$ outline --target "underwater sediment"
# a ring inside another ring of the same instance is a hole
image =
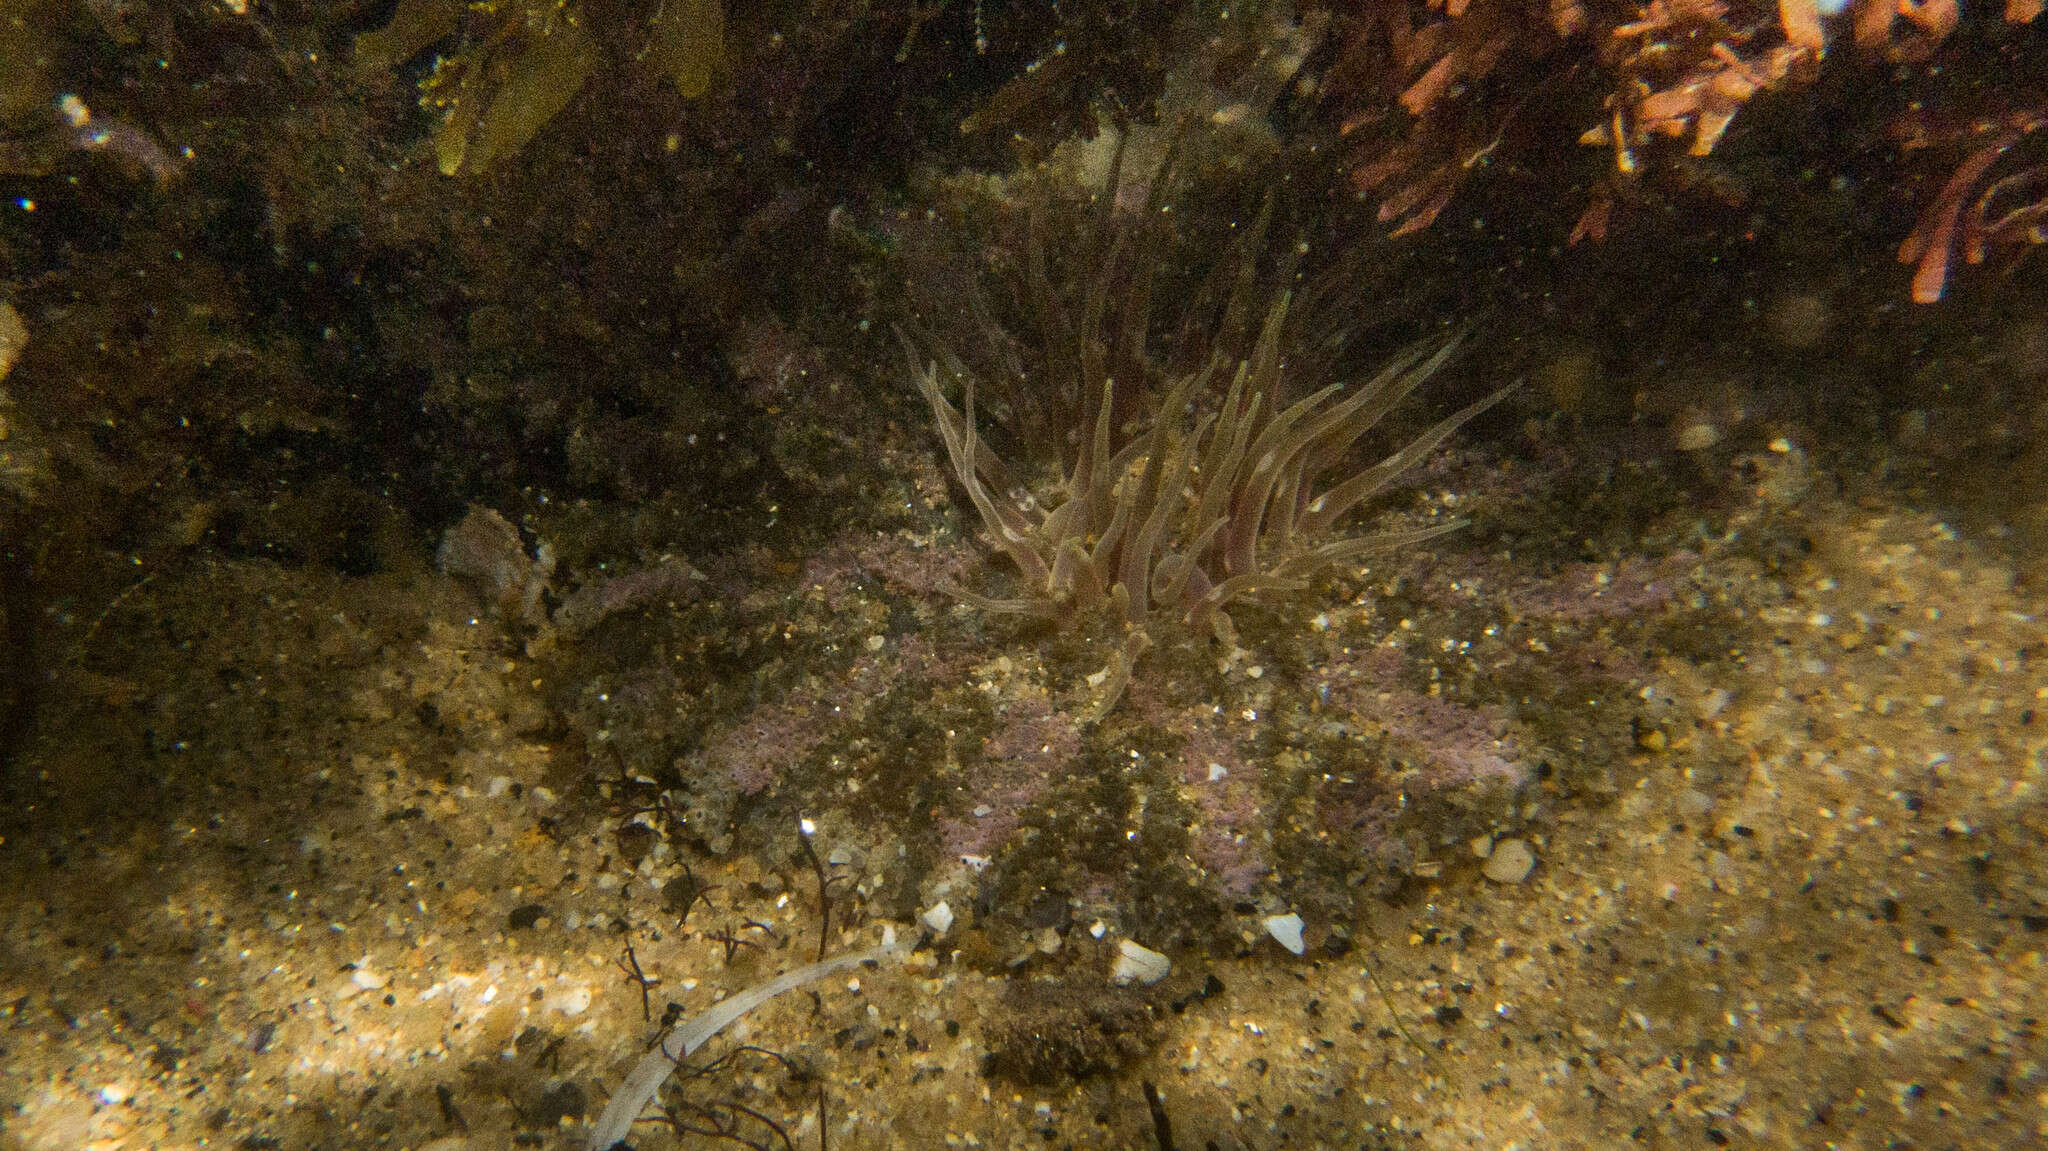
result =
[[[0,1146],[580,1147],[627,1088],[656,1088],[633,1146],[1080,1147],[2021,1144],[2040,1128],[2042,643],[2044,336],[2039,6],[1551,5],[812,3],[19,4],[0,25],[0,941]],[[647,1054],[664,1033],[707,1042],[673,1070]]]

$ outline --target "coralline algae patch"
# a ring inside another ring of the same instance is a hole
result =
[[[1523,608],[1491,594],[1494,556],[1397,557],[1292,610],[1253,615],[1242,646],[1183,638],[1147,657],[1118,708],[1090,723],[1093,678],[1115,652],[1063,627],[994,629],[927,581],[890,577],[897,562],[924,572],[937,548],[884,547],[850,537],[804,568],[802,590],[774,602],[775,633],[794,650],[817,652],[779,686],[764,681],[745,708],[714,713],[678,682],[673,708],[704,715],[674,803],[685,839],[755,850],[800,816],[822,819],[864,851],[897,857],[886,900],[922,908],[941,901],[1028,933],[1060,903],[1058,916],[1229,940],[1257,930],[1252,916],[1299,908],[1341,918],[1360,884],[1382,892],[1433,872],[1474,837],[1509,838],[1545,809],[1524,792],[1540,781],[1552,798],[1606,778],[1634,743],[1629,717],[1643,662],[1624,653],[1666,617],[1697,556],[1666,567],[1653,587],[1641,561],[1567,567],[1551,584],[1525,578],[1516,586]],[[601,731],[622,748],[662,743],[662,710],[627,704],[602,710]]]

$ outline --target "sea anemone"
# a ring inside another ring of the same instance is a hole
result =
[[[1024,370],[978,296],[970,293],[971,310],[1000,368],[978,373],[943,339],[899,331],[915,385],[928,402],[955,479],[977,510],[994,544],[1019,570],[1018,595],[1001,598],[951,586],[949,592],[984,611],[1058,620],[1106,611],[1124,637],[1095,715],[1108,714],[1163,623],[1210,630],[1235,644],[1228,608],[1235,601],[1302,590],[1317,574],[1363,557],[1409,547],[1464,525],[1456,518],[1405,530],[1344,531],[1345,518],[1506,394],[1505,388],[1447,417],[1391,454],[1362,468],[1350,459],[1358,440],[1458,350],[1459,335],[1410,346],[1364,383],[1334,382],[1288,403],[1287,322],[1293,295],[1283,290],[1269,303],[1255,343],[1238,359],[1213,342],[1205,363],[1176,375],[1155,370],[1142,350],[1153,273],[1148,266],[1119,271],[1125,238],[1119,237],[1075,327],[1068,324],[1046,277],[1035,223],[1027,250],[1028,284],[1047,336],[1073,345],[1043,350],[1040,378]],[[1022,441],[1062,444],[1051,481],[1034,489],[983,440],[977,401],[993,381]],[[1105,302],[1114,283],[1125,290],[1124,314],[1111,317]],[[1066,427],[1033,428],[1054,414]]]

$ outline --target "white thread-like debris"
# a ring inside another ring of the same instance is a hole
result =
[[[657,1045],[628,1074],[598,1120],[587,1146],[590,1151],[605,1151],[626,1138],[633,1123],[650,1104],[677,1065],[732,1022],[776,996],[816,980],[882,957],[894,948],[893,931],[879,948],[843,955],[801,967],[728,997],[696,1018],[679,1023],[664,1034]]]

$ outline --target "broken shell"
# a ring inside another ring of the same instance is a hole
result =
[[[1135,982],[1151,985],[1163,979],[1171,972],[1171,963],[1167,956],[1129,940],[1119,942],[1118,957],[1112,969],[1112,981],[1120,986]]]
[[[1298,956],[1305,954],[1305,944],[1303,936],[1304,922],[1297,913],[1290,913],[1266,916],[1262,921],[1263,928],[1274,940],[1291,953]]]

